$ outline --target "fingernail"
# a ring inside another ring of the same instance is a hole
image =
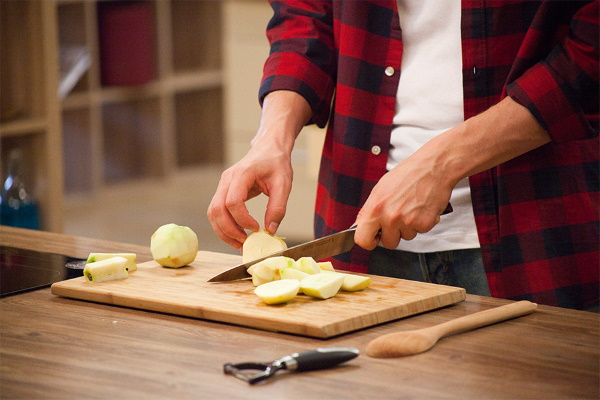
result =
[[[277,231],[279,224],[275,222],[271,222],[268,228],[269,232],[273,233],[273,235]]]

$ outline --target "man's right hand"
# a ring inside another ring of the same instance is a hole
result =
[[[286,207],[292,185],[293,173],[291,162],[291,154],[296,137],[311,115],[310,107],[303,97],[294,92],[284,91],[277,91],[269,94],[264,100],[260,128],[252,141],[250,151],[238,162],[223,172],[216,191],[207,212],[208,218],[214,231],[223,241],[236,248],[240,248],[247,237],[245,230],[257,231],[261,225],[249,214],[245,202],[263,193],[269,198],[264,218],[264,227],[272,233],[275,233],[286,212]]]

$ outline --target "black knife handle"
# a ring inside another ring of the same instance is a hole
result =
[[[321,348],[300,353],[295,353],[278,360],[278,362],[285,363],[286,369],[290,370],[305,371],[324,369],[332,367],[352,359],[359,355],[359,350],[354,348],[338,347],[333,347],[331,348]]]
[[[449,213],[453,212],[452,204],[448,203],[446,208],[445,209],[442,213],[441,215],[445,215]]]

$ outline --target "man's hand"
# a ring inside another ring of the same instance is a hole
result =
[[[209,207],[207,214],[213,229],[222,240],[236,248],[240,248],[247,235],[243,229],[257,231],[260,227],[259,223],[249,214],[245,202],[263,193],[269,197],[267,209],[265,216],[265,225],[273,234],[285,214],[287,202],[291,188],[293,174],[289,154],[283,151],[274,149],[269,146],[254,147],[242,160],[223,172],[217,189]]]
[[[440,220],[440,216],[446,208],[453,188],[455,184],[447,179],[447,175],[437,170],[424,158],[417,152],[383,176],[373,189],[368,199],[360,211],[356,221],[357,227],[355,235],[355,242],[364,248],[371,250],[375,248],[380,241],[384,248],[395,249],[402,240],[411,240],[419,233],[425,233],[432,229]]]
[[[293,173],[291,162],[291,154],[296,137],[311,115],[310,107],[303,97],[294,92],[278,91],[269,94],[264,101],[260,127],[252,142],[250,151],[238,162],[223,173],[217,189],[206,213],[213,229],[222,240],[236,248],[240,248],[247,236],[245,229],[256,231],[260,228],[259,223],[249,214],[245,202],[261,194],[269,197],[264,219],[265,228],[274,234],[286,213],[286,207],[292,185]]]
[[[355,235],[355,243],[368,250],[374,249],[380,241],[385,248],[392,249],[397,247],[401,239],[411,240],[419,233],[429,232],[440,220],[440,215],[447,205],[453,188],[462,179],[505,162],[549,142],[550,138],[548,134],[526,108],[508,97],[483,113],[468,120],[445,132],[426,143],[416,152],[385,175],[376,185],[358,215],[356,222],[358,226]]]

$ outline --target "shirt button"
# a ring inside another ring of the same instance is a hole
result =
[[[385,73],[387,76],[391,76],[395,73],[395,69],[393,67],[389,66],[385,68]]]
[[[379,155],[381,152],[381,148],[379,146],[375,145],[376,146],[373,146],[371,150],[372,154],[377,155]]]

